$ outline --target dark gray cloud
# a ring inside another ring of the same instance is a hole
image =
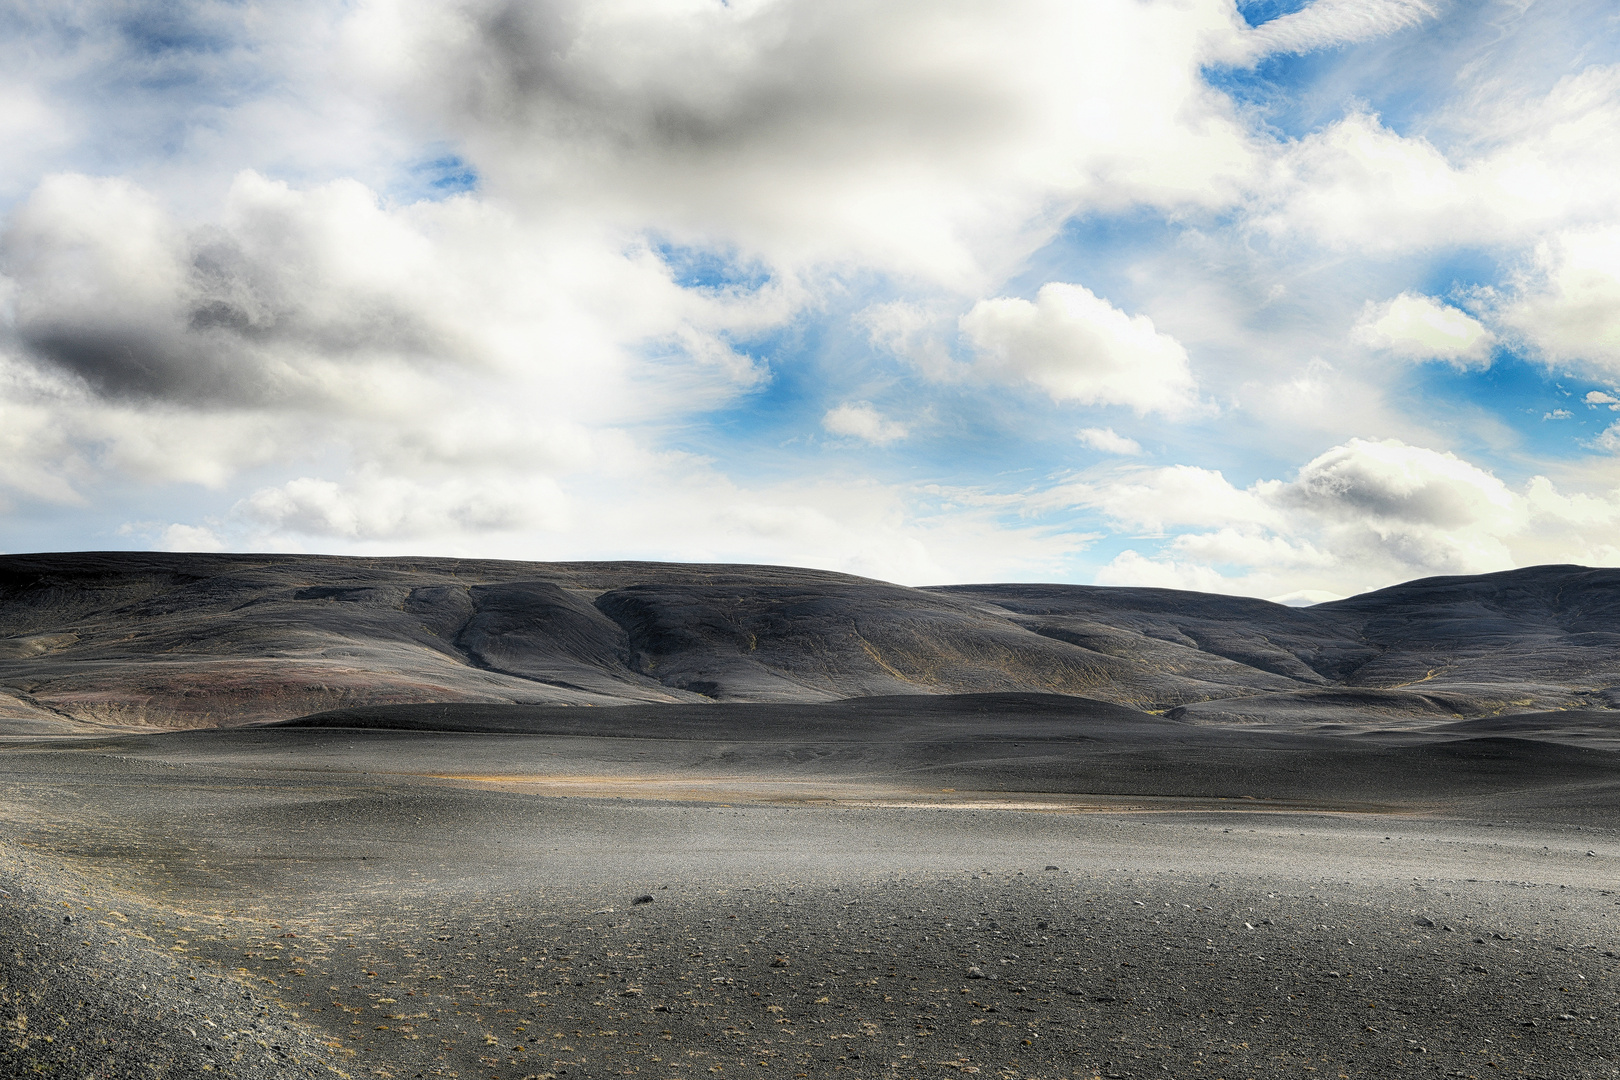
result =
[[[237,401],[261,396],[244,384],[242,366],[218,363],[208,351],[178,336],[160,336],[127,326],[94,327],[75,320],[51,324],[30,324],[19,327],[19,338],[35,356],[83,380],[95,392],[106,397],[158,399],[195,403],[207,401]]]
[[[93,392],[108,398],[199,404],[316,403],[332,389],[322,370],[381,359],[394,365],[459,361],[449,337],[387,281],[354,280],[334,271],[328,217],[252,201],[251,189],[235,225],[182,229],[128,184],[64,176],[46,182],[0,241],[0,269],[13,281],[17,296],[12,335],[28,354],[83,381]],[[275,192],[261,181],[259,194]]]
[[[769,4],[742,16],[718,4],[712,12],[694,13],[687,27],[661,20],[607,22],[576,0],[506,1],[467,8],[472,34],[451,69],[442,73],[474,121],[546,138],[586,139],[610,153],[692,155],[703,158],[819,142],[870,151],[869,139],[902,137],[901,149],[910,154],[923,139],[959,145],[1018,122],[1027,104],[979,74],[931,63],[927,34],[916,34],[920,11],[908,0],[889,5],[887,12],[841,2]]]

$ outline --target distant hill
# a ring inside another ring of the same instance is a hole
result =
[[[1419,726],[1528,710],[1620,706],[1620,571],[1550,565],[1474,577],[1430,578],[1302,610],[1251,599],[1168,590],[1048,585],[983,585],[910,588],[846,575],[782,567],[640,563],[530,563],[475,560],[207,554],[75,553],[0,557],[0,733],[119,726],[176,728],[238,725],[364,705],[440,702],[594,705],[717,702],[804,702],[910,694],[1031,693],[1082,696],[1193,723]]]

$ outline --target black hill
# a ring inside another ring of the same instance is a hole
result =
[[[1620,700],[1620,570],[1548,565],[1481,576],[1430,578],[1302,610],[1247,598],[1157,589],[1018,584],[911,588],[830,572],[779,567],[642,563],[532,563],[477,560],[214,554],[79,553],[0,557],[0,728],[14,733],[235,726],[354,706],[446,702],[533,705],[810,703],[885,696],[1005,693],[1075,696],[1196,723],[1400,728],[1546,710],[1608,710]]]
[[[1615,1076],[1620,958],[1614,935],[1620,826],[1620,571],[1558,566],[1418,581],[1310,609],[1173,590],[1014,584],[918,588],[795,568],[234,555],[60,554],[0,558],[0,1067],[0,1076],[441,1076],[599,1078],[621,1075],[1187,1077]]]

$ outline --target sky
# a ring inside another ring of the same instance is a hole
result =
[[[1198,589],[1309,603],[1423,577],[1557,562],[1620,566],[1620,7],[1595,0],[0,0],[0,551],[148,549],[771,563],[818,567],[910,584],[1037,581]]]

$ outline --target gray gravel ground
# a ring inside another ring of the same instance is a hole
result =
[[[263,741],[250,756],[221,734],[211,760],[205,739],[11,745],[0,770],[0,1075],[124,1076],[663,1077],[758,1076],[1269,1077],[1524,1076],[1558,1079],[1619,1076],[1620,837],[1608,826],[1515,818],[1513,796],[1468,795],[1466,812],[1317,813],[1160,799],[1098,813],[988,809],[966,797],[943,805],[682,801],[553,796],[425,776],[424,753],[446,771],[466,758],[423,741],[346,734],[346,753],[312,760],[296,741]]]
[[[130,906],[134,917],[106,904],[107,890],[79,881],[74,871],[19,854],[12,844],[0,846],[0,1075],[98,1078],[227,1076],[260,1078],[332,1075],[323,1063],[330,1055],[318,1033],[293,1021],[280,997],[164,948],[150,932],[161,928],[156,908]]]

